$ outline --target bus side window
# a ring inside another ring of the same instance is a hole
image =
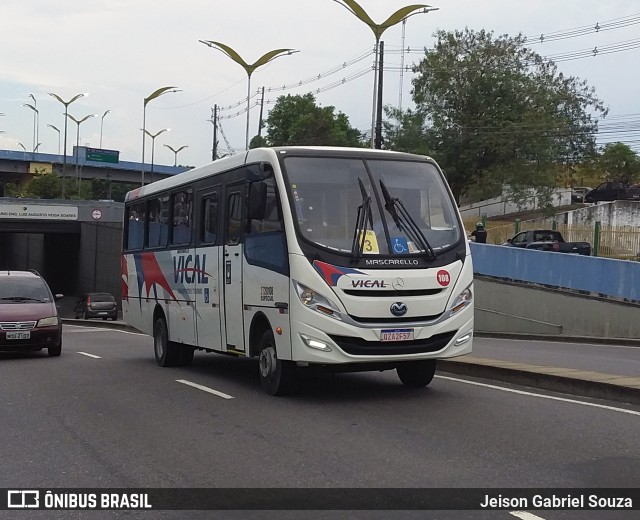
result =
[[[245,239],[245,255],[248,263],[288,275],[288,261],[283,219],[280,203],[278,199],[276,186],[274,178],[270,177],[263,181],[267,186],[266,210],[262,219],[252,219]]]
[[[202,226],[201,224],[202,234],[201,239],[203,243],[211,244],[215,244],[217,240],[218,224],[218,201],[217,194],[213,193],[202,198]]]
[[[263,232],[276,231],[284,229],[283,225],[281,209],[276,194],[276,189],[274,177],[271,177],[263,181],[267,187],[266,207],[264,217],[261,219],[251,219],[248,231],[250,233],[259,233]]]
[[[127,208],[127,240],[126,249],[131,250],[142,250],[144,243],[144,236],[146,216],[146,208],[145,203],[138,203]]]
[[[230,194],[229,194],[227,202],[227,232],[226,245],[235,245],[240,244],[242,228],[242,218],[243,200],[240,192],[235,192]]]
[[[148,228],[147,241],[147,246],[152,248],[159,247],[166,247],[167,243],[169,222],[168,224],[168,196],[167,195],[151,200],[149,203]]]
[[[174,245],[188,245],[191,241],[192,219],[192,190],[187,190],[178,192],[173,195],[173,219],[172,238],[171,243]]]

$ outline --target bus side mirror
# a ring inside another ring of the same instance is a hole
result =
[[[258,220],[263,220],[266,212],[267,190],[266,182],[259,182],[254,182],[250,184],[249,192],[248,211],[248,215],[249,219]]]

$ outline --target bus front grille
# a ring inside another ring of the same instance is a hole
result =
[[[429,338],[409,341],[393,342],[367,341],[361,338],[345,336],[332,335],[328,336],[345,352],[352,355],[395,355],[412,354],[436,352],[444,348],[451,340],[458,331],[452,331],[444,333],[437,334]]]

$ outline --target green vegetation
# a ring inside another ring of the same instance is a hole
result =
[[[417,109],[399,113],[389,110],[387,114],[396,120],[386,124],[388,148],[410,151],[429,151],[444,169],[457,199],[463,194],[475,190],[483,196],[502,192],[503,186],[508,188],[510,198],[516,201],[534,193],[549,202],[558,174],[572,164],[594,155],[598,115],[606,116],[607,110],[586,82],[559,73],[557,67],[526,47],[524,37],[494,36],[492,32],[466,30],[453,32],[437,31],[435,45],[414,69],[417,74],[413,81],[413,97]]]
[[[352,128],[346,115],[341,112],[335,113],[335,107],[331,106],[321,107],[316,104],[315,97],[309,93],[304,95],[294,95],[280,96],[277,100],[266,121],[267,130],[265,139],[254,138],[251,143],[253,147],[260,145],[275,146],[307,145],[318,146],[364,146],[363,137],[359,130]]]
[[[136,185],[99,179],[83,180],[78,184],[75,178],[67,178],[65,182],[65,189],[66,197],[72,200],[113,200],[122,203],[127,192],[136,187]],[[58,199],[62,197],[62,178],[55,174],[36,175],[24,184],[7,183],[4,186],[4,192],[6,197],[42,199]]]

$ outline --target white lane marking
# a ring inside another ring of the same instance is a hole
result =
[[[101,356],[99,356],[92,354],[84,352],[79,352],[81,351],[77,352],[77,353],[88,357],[97,359],[101,359]]]
[[[544,520],[543,518],[527,512],[519,511],[508,512],[512,515],[523,520]]]
[[[221,397],[225,399],[233,399],[233,396],[223,393],[202,385],[185,380],[177,380],[175,381],[192,387],[193,387],[212,394]]]
[[[90,327],[74,325],[65,325],[65,333],[72,333],[97,332],[117,332],[127,334],[142,336],[149,336],[143,333],[137,332],[128,331],[117,329],[106,328],[96,327]],[[72,327],[72,329],[67,329],[67,327]]]
[[[517,394],[547,399],[559,401],[604,409],[617,412],[640,416],[640,411],[636,411],[588,402],[565,398],[512,389],[504,387],[455,378],[444,376],[434,376],[441,379],[459,382],[472,385],[484,387]]]

